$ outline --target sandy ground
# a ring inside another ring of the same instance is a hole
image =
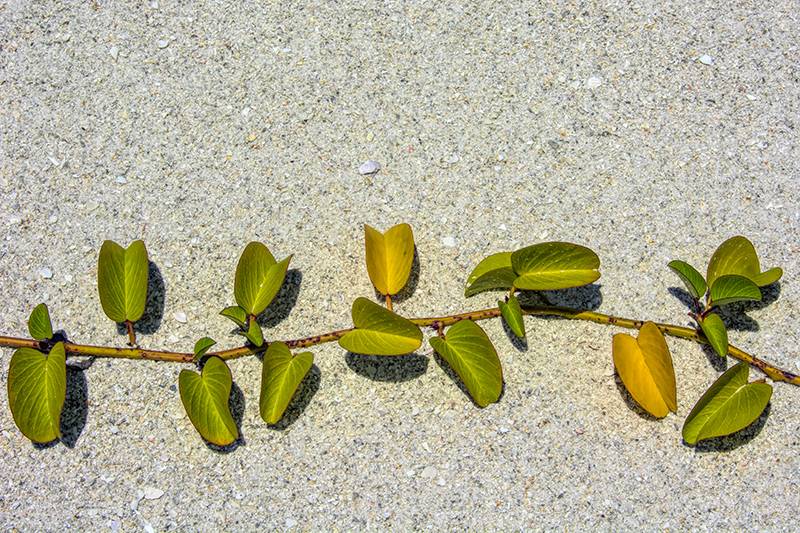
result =
[[[736,234],[752,239],[765,267],[782,266],[786,276],[744,315],[728,315],[732,343],[789,370],[797,371],[800,311],[798,236],[800,69],[797,2],[554,3],[354,2],[157,2],[0,2],[0,291],[0,334],[27,336],[26,318],[38,303],[48,302],[55,327],[81,343],[123,346],[127,339],[101,312],[96,285],[96,258],[103,240],[145,240],[153,263],[153,298],[138,340],[143,347],[189,351],[199,337],[212,336],[224,348],[240,343],[219,311],[232,303],[235,263],[248,241],[262,241],[279,259],[294,253],[286,285],[263,320],[267,339],[289,339],[350,327],[350,306],[358,296],[377,297],[365,272],[364,223],[383,231],[403,221],[414,229],[418,259],[412,286],[394,306],[404,316],[434,316],[494,306],[499,294],[462,295],[468,273],[485,255],[557,239],[589,246],[601,257],[602,278],[591,287],[552,295],[555,302],[638,319],[689,324],[679,279],[665,266],[672,259],[685,259],[702,271],[717,245]],[[12,350],[0,352],[0,529],[26,531],[289,531],[796,530],[800,500],[800,389],[777,383],[767,412],[747,431],[694,448],[682,442],[680,427],[697,399],[726,366],[698,344],[670,339],[678,381],[678,412],[658,421],[641,414],[615,382],[610,343],[617,327],[529,317],[527,341],[520,343],[496,320],[483,324],[504,364],[505,391],[499,403],[478,409],[426,344],[414,354],[389,359],[348,354],[333,343],[314,348],[315,365],[282,424],[270,428],[258,417],[259,360],[232,360],[235,414],[243,437],[222,451],[206,444],[189,424],[177,393],[178,364],[99,360],[85,372],[70,371],[64,441],[35,447],[13,426],[5,386]],[[379,173],[361,176],[357,168],[368,159],[380,163]]]

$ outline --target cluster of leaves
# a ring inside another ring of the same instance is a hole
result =
[[[569,243],[548,242],[490,256],[480,262],[470,275],[465,288],[465,297],[487,290],[508,290],[508,296],[498,301],[498,309],[479,316],[455,315],[437,320],[404,318],[392,310],[392,299],[408,282],[414,255],[413,232],[407,224],[399,224],[383,234],[366,225],[366,257],[369,277],[377,291],[385,297],[386,307],[365,298],[356,299],[352,307],[353,329],[329,334],[325,340],[337,340],[343,349],[356,353],[389,356],[407,354],[420,348],[424,338],[421,327],[430,326],[437,332],[429,344],[453,368],[476,403],[482,408],[499,400],[503,385],[502,366],[490,338],[474,320],[500,315],[517,337],[526,336],[523,315],[528,311],[521,305],[514,292],[568,289],[594,283],[599,277],[600,258],[588,248]],[[310,352],[294,354],[283,341],[266,342],[256,317],[268,307],[283,284],[291,256],[278,263],[264,244],[253,242],[246,247],[236,268],[234,292],[236,303],[220,312],[238,326],[237,332],[246,338],[249,353],[263,352],[260,413],[266,424],[278,423],[315,358]],[[59,422],[66,392],[66,343],[54,335],[47,306],[40,304],[32,311],[28,329],[39,348],[21,347],[14,354],[9,367],[8,394],[14,421],[25,436],[38,443],[60,438]],[[708,341],[721,356],[728,354],[727,332],[721,318],[714,311],[724,304],[761,298],[759,287],[777,281],[782,275],[780,268],[762,272],[752,243],[740,236],[723,243],[711,258],[705,279],[689,264],[675,260],[669,265],[681,278],[694,301],[698,338]],[[619,333],[613,338],[613,361],[629,393],[647,411],[660,418],[677,409],[676,382],[670,353],[660,328],[650,321],[641,326],[638,338]],[[179,392],[188,417],[201,435],[211,443],[227,446],[238,437],[237,427],[228,404],[233,380],[223,352],[209,353],[215,342],[207,337],[196,342],[192,359],[201,369],[201,374],[185,368],[179,375]],[[691,445],[702,439],[732,433],[752,423],[764,410],[773,388],[763,381],[748,384],[749,365],[742,363],[725,372],[699,400],[684,424],[683,437]],[[126,325],[132,347],[136,344],[132,324],[143,315],[147,290],[148,258],[144,244],[138,240],[125,249],[108,240],[100,249],[98,283],[103,312],[112,320]]]

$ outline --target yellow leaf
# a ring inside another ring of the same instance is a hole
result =
[[[613,345],[613,355],[614,363],[625,386],[636,401],[648,412],[659,418],[665,417],[670,411],[677,412],[676,385],[672,360],[664,336],[653,322],[648,322],[641,328],[638,339],[621,333],[614,336]]]
[[[405,285],[410,274],[414,251],[414,242],[411,227],[404,223],[396,226],[387,231],[385,235],[365,224],[366,249],[366,256],[368,272],[371,280],[376,289],[383,295],[390,295],[398,293]]]

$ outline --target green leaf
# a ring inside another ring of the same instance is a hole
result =
[[[201,375],[186,369],[182,370],[179,376],[179,388],[181,399],[190,420],[199,433],[209,442],[222,446],[228,445],[238,437],[238,429],[228,406],[229,398],[232,385],[231,372],[223,360],[213,355],[206,362]]]
[[[388,230],[385,235],[365,224],[366,261],[369,277],[376,289],[385,296],[398,293],[406,284],[410,274],[414,252],[414,241],[411,227],[404,223],[395,226]]]
[[[149,266],[147,251],[144,244],[141,240],[136,240],[126,250],[112,241],[105,241],[101,248],[98,265],[98,288],[102,306],[105,313],[111,320],[119,323],[128,321],[134,322],[140,319],[145,309]]]
[[[506,323],[509,327],[518,337],[523,338],[525,337],[525,327],[520,305],[515,295],[510,295],[508,303],[498,299],[498,305],[502,315]]]
[[[621,379],[632,396],[646,411],[659,418],[663,418],[671,411],[677,412],[676,383],[671,355],[663,335],[653,322],[646,322],[641,328],[637,339],[623,333],[615,334],[613,341],[613,360]]]
[[[248,316],[246,311],[242,308],[238,306],[231,306],[222,310],[220,314],[228,318],[234,322],[242,328],[247,328]]]
[[[312,353],[305,352],[293,357],[288,347],[283,342],[274,342],[269,345],[263,359],[260,404],[260,413],[263,420],[269,424],[276,424],[282,416],[301,382],[311,368],[314,358]]]
[[[548,242],[527,247],[513,253],[511,259],[513,269],[519,277],[514,280],[513,287],[524,290],[554,290],[581,286],[589,284],[597,280],[601,276],[597,270],[600,264],[599,258],[592,250],[578,245],[560,242]]]
[[[31,337],[37,340],[51,339],[53,335],[52,324],[46,304],[42,303],[35,307],[32,312],[29,319],[28,327]]]
[[[762,295],[757,285],[747,278],[739,275],[724,275],[716,279],[711,286],[709,305],[713,307],[739,301],[745,301],[760,300]]]
[[[197,362],[201,360],[206,353],[216,342],[208,337],[204,337],[197,341],[194,347],[194,355],[193,362]]]
[[[364,298],[359,298],[353,303],[352,318],[356,329],[352,330],[339,339],[339,345],[350,352],[375,355],[398,355],[412,352],[420,347],[423,336],[418,326],[411,322]]]
[[[258,242],[250,242],[241,256],[236,269],[234,295],[237,303],[247,314],[257,315],[266,309],[282,285],[291,259],[291,255],[278,264],[266,246]]]
[[[729,346],[727,330],[721,318],[716,313],[711,313],[699,321],[699,324],[703,333],[709,341],[717,353],[723,358],[727,355]]]
[[[737,275],[745,277],[760,287],[776,282],[782,277],[782,269],[778,267],[769,270],[762,273],[759,260],[754,247],[749,240],[741,236],[736,236],[722,243],[713,255],[709,263],[707,273],[707,279],[709,286],[713,286],[718,278],[727,275]]]
[[[263,337],[263,333],[261,328],[259,324],[254,320],[252,320],[247,331],[242,331],[241,334],[245,336],[250,342],[256,346],[260,346],[264,343]]]
[[[705,281],[701,274],[693,267],[687,263],[678,260],[674,260],[668,264],[669,268],[679,276],[683,282],[691,296],[696,299],[702,298],[707,293],[707,286]]]
[[[692,445],[703,439],[731,434],[748,426],[759,417],[764,410],[772,395],[772,386],[763,382],[746,383],[749,377],[749,365],[745,362],[741,362],[726,371],[708,390],[699,400],[685,421],[682,432],[684,441]]]
[[[8,372],[8,400],[14,421],[24,436],[35,442],[45,443],[61,437],[59,426],[61,413],[65,399],[66,387],[66,357],[63,343],[58,342],[47,355],[31,348],[20,348],[13,353]]]
[[[475,268],[470,275],[467,281],[465,289],[465,298],[482,291],[503,289],[501,290],[507,290],[511,288],[517,276],[511,265],[511,260],[512,252],[502,252],[490,256],[481,261]]]
[[[478,406],[484,407],[498,400],[502,391],[503,379],[501,363],[491,342],[483,330],[476,324],[469,320],[461,320],[448,329],[444,340],[438,337],[430,338],[431,346],[443,357],[459,376]]]

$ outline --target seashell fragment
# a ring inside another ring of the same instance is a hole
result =
[[[368,160],[360,166],[358,170],[361,175],[373,174],[379,171],[380,167],[378,163],[372,160]]]

